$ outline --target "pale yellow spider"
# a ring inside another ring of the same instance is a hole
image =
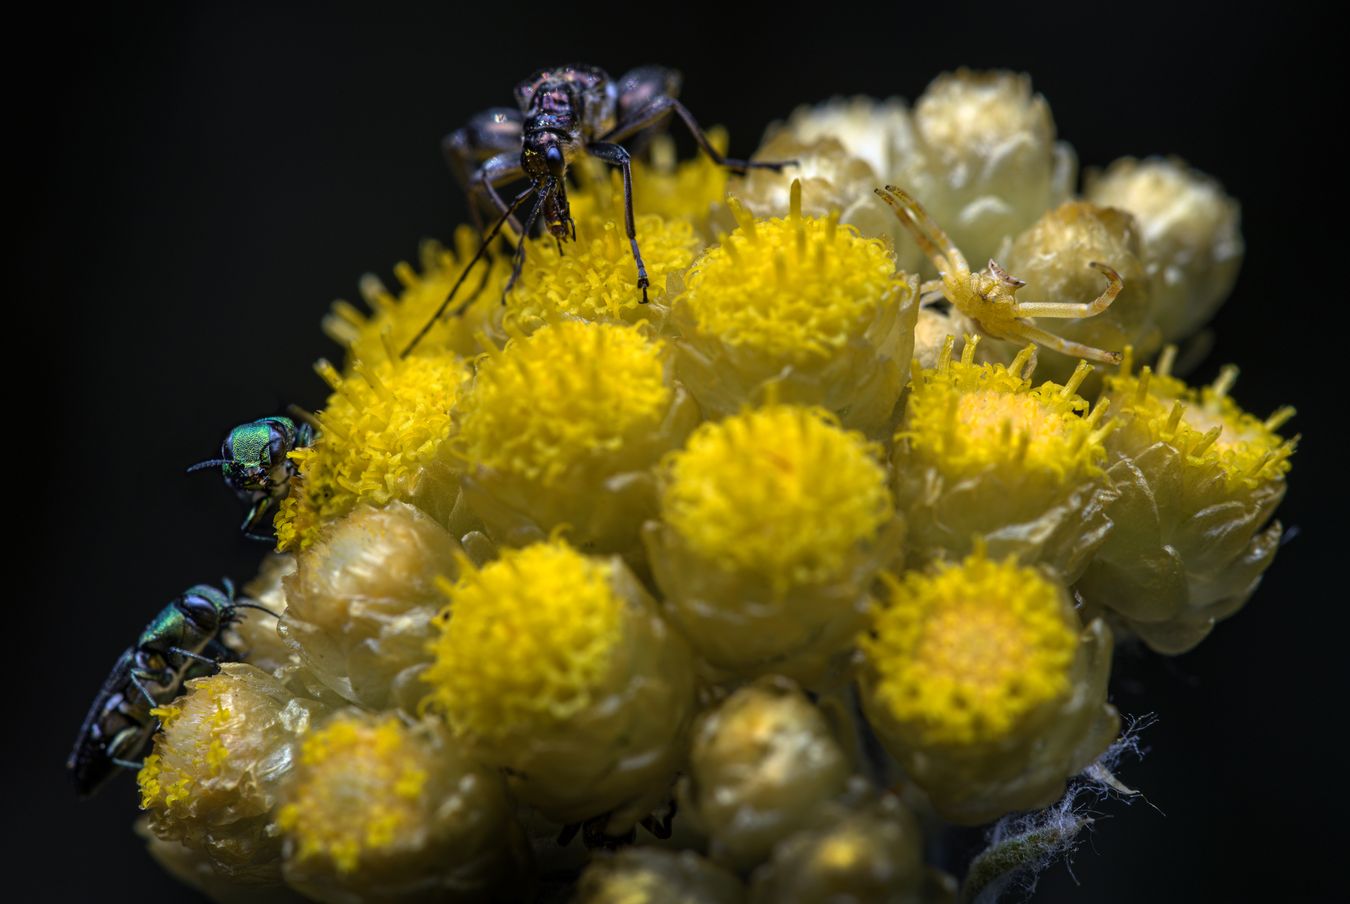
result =
[[[917,201],[901,189],[890,185],[875,191],[894,211],[939,271],[941,279],[927,282],[920,287],[921,295],[940,290],[954,306],[990,337],[1013,341],[1029,341],[1070,356],[1090,359],[1109,364],[1120,364],[1122,354],[1081,344],[1047,332],[1025,318],[1081,318],[1099,314],[1108,308],[1123,288],[1123,280],[1115,270],[1099,261],[1088,264],[1109,279],[1109,285],[1099,297],[1087,303],[1019,302],[1013,294],[1026,283],[1010,275],[991,258],[983,272],[972,273],[965,258]]]

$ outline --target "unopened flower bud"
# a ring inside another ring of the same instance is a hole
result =
[[[578,904],[741,904],[745,898],[745,891],[738,878],[691,851],[672,851],[646,847],[630,847],[615,854],[597,856],[580,877],[574,901]]]

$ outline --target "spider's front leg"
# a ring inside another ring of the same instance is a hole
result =
[[[586,146],[589,154],[605,162],[620,167],[624,187],[625,227],[635,262],[638,276],[637,284],[642,292],[642,304],[648,303],[649,278],[639,248],[636,235],[632,193],[631,158],[628,152],[620,145],[608,142],[593,142]]]
[[[1108,286],[1093,302],[1081,303],[1026,302],[1016,302],[1016,317],[1081,318],[1093,316],[1101,313],[1107,309],[1123,289],[1124,283],[1117,271],[1103,263],[1093,261],[1088,264],[1108,278]]]
[[[1096,348],[1049,333],[1024,321],[1019,321],[1006,331],[1009,335],[998,337],[1006,339],[1024,339],[1071,357],[1083,358],[1117,366],[1123,361],[1120,353]]]
[[[884,189],[874,189],[875,193],[890,207],[937,269],[945,282],[949,276],[960,279],[969,277],[970,269],[967,261],[948,236],[932,219],[924,208],[904,190],[888,184]]]

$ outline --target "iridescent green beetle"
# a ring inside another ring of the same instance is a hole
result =
[[[262,532],[278,506],[288,493],[291,480],[297,475],[296,465],[287,456],[292,450],[313,444],[316,433],[308,423],[297,424],[287,417],[269,416],[235,427],[223,441],[220,458],[200,462],[187,469],[189,473],[219,465],[226,483],[249,508],[240,529],[250,539],[271,543],[273,538]]]

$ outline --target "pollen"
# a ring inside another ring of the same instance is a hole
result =
[[[1066,482],[1098,473],[1105,454],[1103,440],[1112,424],[1102,422],[1107,406],[1101,403],[1093,409],[1075,392],[1092,368],[1082,361],[1066,385],[1048,382],[1033,388],[1030,377],[1035,349],[1024,348],[1009,366],[974,362],[976,338],[966,340],[960,360],[953,360],[953,340],[949,337],[934,368],[920,370],[912,386],[904,424],[896,438],[949,477],[960,478],[993,469],[1026,471]]]
[[[385,355],[372,364],[360,359],[352,364],[352,373],[344,377],[327,361],[320,361],[315,368],[333,389],[326,408],[316,417],[321,425],[315,444],[289,453],[300,473],[275,518],[279,551],[306,549],[316,538],[320,525],[344,516],[362,502],[377,506],[412,496],[424,468],[434,460],[451,431],[450,411],[468,374],[464,363],[449,354],[435,357],[413,356],[407,359]]]
[[[861,434],[840,428],[836,419],[825,410],[782,405],[749,411],[723,421],[704,423],[690,438],[684,449],[670,454],[663,464],[662,518],[702,557],[729,571],[751,571],[783,587],[831,580],[845,567],[859,543],[872,539],[894,511],[879,447],[866,441]]]
[[[1120,415],[1145,429],[1153,442],[1166,442],[1182,452],[1188,465],[1196,468],[1219,467],[1230,492],[1282,478],[1290,469],[1290,460],[1299,438],[1283,438],[1276,431],[1296,413],[1292,407],[1284,406],[1263,420],[1243,410],[1228,396],[1239,374],[1235,366],[1224,367],[1213,384],[1197,389],[1170,375],[1176,349],[1170,346],[1160,358],[1156,371],[1146,366],[1135,375],[1128,353],[1119,375],[1106,380],[1106,392],[1120,408]]]
[[[621,207],[577,219],[577,241],[561,246],[549,235],[530,241],[521,278],[507,298],[507,316],[527,328],[568,315],[594,321],[617,321],[634,322],[649,318],[651,309],[643,303],[643,292],[636,286],[637,274],[632,248],[624,229],[623,211]],[[637,237],[650,283],[650,297],[657,298],[664,294],[668,276],[686,269],[704,244],[688,221],[645,214],[635,217]]]
[[[457,582],[444,586],[450,602],[436,620],[441,635],[432,642],[435,661],[422,677],[433,686],[426,705],[443,714],[454,730],[492,741],[554,727],[589,707],[610,677],[613,653],[623,638],[623,602],[611,586],[612,566],[605,560],[584,556],[559,539],[505,552],[501,558],[477,570],[468,567]]]
[[[825,218],[802,216],[800,185],[794,185],[788,217],[756,220],[734,199],[729,202],[739,227],[699,257],[686,278],[686,288],[674,304],[686,306],[686,314],[701,333],[714,335],[727,345],[750,348],[792,362],[828,359],[865,331],[885,303],[908,285],[896,271],[893,255],[883,240],[862,238],[854,227],[839,224],[837,213]]]
[[[150,714],[160,720],[161,731],[156,737],[154,752],[146,758],[137,776],[142,809],[174,810],[177,805],[187,801],[202,782],[221,773],[229,754],[228,737],[237,720],[229,705],[229,684],[215,675],[199,683],[197,691],[180,699],[178,703],[152,709]]]
[[[508,342],[505,348],[482,359],[471,389],[466,393],[457,411],[456,453],[472,465],[483,466],[548,486],[561,482],[575,465],[593,456],[620,453],[629,445],[643,442],[657,430],[671,405],[673,393],[666,380],[665,350],[662,342],[649,340],[636,329],[620,325],[562,321]]]
[[[929,574],[910,572],[901,580],[890,580],[890,602],[875,614],[872,631],[859,642],[877,676],[875,699],[922,746],[961,746],[994,744],[1007,737],[1039,706],[1063,699],[1071,689],[1069,675],[1078,642],[1076,620],[1061,588],[1037,570],[1019,565],[1012,559],[992,562],[979,550],[959,564],[948,564]]]
[[[432,757],[406,725],[393,715],[382,718],[343,714],[306,737],[301,747],[297,774],[276,817],[276,826],[294,841],[294,860],[326,859],[341,873],[354,872],[366,856],[398,847],[400,842],[416,834],[430,818],[431,804],[421,798]]]
[[[347,349],[346,366],[358,361],[377,361],[387,357],[389,348],[400,353],[438,310],[476,253],[481,239],[470,226],[461,226],[455,231],[453,250],[428,240],[420,249],[420,269],[405,261],[393,267],[398,290],[391,291],[374,274],[367,274],[360,282],[360,292],[371,313],[366,313],[346,300],[335,301],[321,325],[326,335]],[[453,306],[468,303],[461,316],[443,316],[420,341],[413,355],[435,356],[447,350],[468,356],[480,351],[475,335],[501,307],[501,297],[510,272],[510,255],[494,254],[476,264],[455,296]]]

